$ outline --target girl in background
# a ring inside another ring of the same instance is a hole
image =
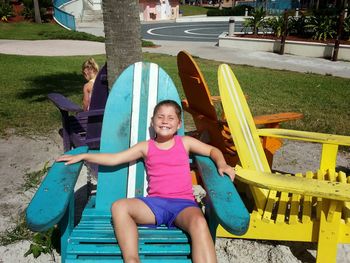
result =
[[[83,110],[85,111],[89,110],[90,103],[92,91],[93,90],[94,82],[99,70],[99,66],[98,65],[93,58],[90,58],[84,62],[82,66],[82,73],[84,77],[87,81],[85,84],[83,88]]]

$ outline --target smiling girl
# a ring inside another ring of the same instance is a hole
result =
[[[155,138],[139,143],[124,151],[118,153],[67,155],[60,156],[56,161],[64,161],[68,165],[84,160],[102,165],[112,166],[137,160],[142,158],[145,164],[149,183],[148,196],[122,199],[113,203],[111,209],[114,228],[122,253],[125,262],[140,262],[138,254],[138,236],[137,225],[152,224],[158,226],[164,224],[170,227],[175,225],[190,234],[192,245],[192,262],[216,262],[215,248],[204,216],[194,199],[189,164],[189,152],[211,157],[215,163],[221,177],[226,173],[233,181],[235,174],[234,169],[227,164],[221,152],[216,148],[189,136],[176,136],[178,130],[181,126],[181,107],[174,101],[166,100],[157,104],[154,110],[151,124],[156,134]]]

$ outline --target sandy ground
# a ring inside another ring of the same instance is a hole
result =
[[[33,191],[22,192],[21,187],[24,181],[24,175],[26,172],[35,171],[42,169],[47,161],[51,162],[62,152],[61,141],[58,135],[51,135],[48,137],[40,137],[26,138],[13,135],[6,139],[0,139],[0,165],[1,169],[0,178],[1,182],[0,191],[0,233],[14,226],[19,213],[25,209],[33,194]],[[293,242],[278,242],[256,241],[218,238],[216,244],[218,258],[219,262],[255,262],[277,262],[291,263],[298,262],[314,262],[315,258],[315,248],[314,244],[309,244]],[[299,167],[304,167],[300,170],[308,169],[312,170],[317,169],[319,148],[312,144],[294,143],[288,143],[283,146],[280,151],[276,154],[274,162],[274,168],[285,171],[292,172],[299,170]],[[34,259],[31,255],[26,258],[22,255],[28,250],[30,243],[27,241],[22,241],[11,245],[0,247],[0,263],[15,262],[19,263],[30,262],[49,262],[53,260],[50,255],[42,255],[38,259]],[[350,245],[340,245],[338,250],[337,263],[350,263]],[[344,170],[350,169],[350,153],[340,153],[338,161],[339,166]],[[86,173],[82,173],[80,186],[86,181]],[[302,157],[303,163],[297,161],[299,157]],[[59,261],[59,255],[56,254],[56,261]]]

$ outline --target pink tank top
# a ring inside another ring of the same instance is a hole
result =
[[[156,145],[154,140],[152,139],[148,141],[148,152],[145,161],[149,181],[148,188],[148,196],[153,196],[169,198],[177,198],[194,200],[192,186],[192,182],[190,174],[189,157],[182,141],[181,136],[174,136],[175,142],[171,148],[166,150],[159,149]]]

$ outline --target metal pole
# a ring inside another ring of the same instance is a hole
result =
[[[296,8],[295,17],[297,17],[298,19],[299,15],[299,8]]]
[[[234,36],[235,28],[235,22],[234,18],[230,18],[229,21],[229,36]]]
[[[249,16],[248,15],[248,8],[245,8],[245,17]]]

